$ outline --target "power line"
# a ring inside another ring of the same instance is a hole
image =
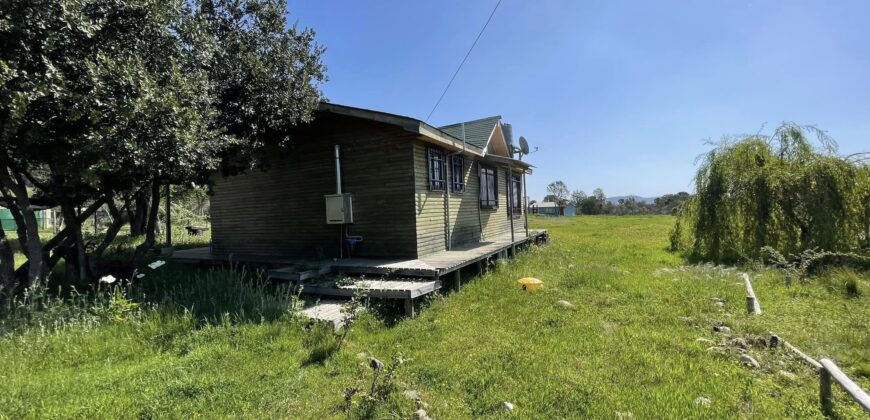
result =
[[[458,74],[487,27],[499,6],[502,0],[498,0],[497,4],[496,4],[483,27],[480,31],[460,64],[456,70],[437,101],[430,112],[427,116],[425,121],[427,122],[438,106],[451,86],[454,80]]]

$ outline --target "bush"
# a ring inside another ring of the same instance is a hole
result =
[[[696,193],[681,208],[670,238],[672,250],[681,251],[696,259],[717,262],[734,262],[762,257],[762,248],[769,247],[784,255],[795,255],[808,250],[866,254],[870,243],[870,168],[837,156],[834,141],[815,128],[784,124],[770,137],[754,135],[733,142],[725,141],[706,155],[696,177]],[[815,135],[822,148],[814,148],[807,136],[808,132]]]

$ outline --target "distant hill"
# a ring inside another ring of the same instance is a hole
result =
[[[643,197],[635,195],[627,195],[629,196],[624,196],[606,197],[606,201],[613,204],[618,204],[620,199],[625,199],[634,198],[635,201],[649,204],[653,203],[656,197]]]

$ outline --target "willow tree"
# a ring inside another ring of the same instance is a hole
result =
[[[870,172],[866,166],[836,155],[836,143],[826,133],[813,127],[784,123],[771,136],[755,135],[733,140],[725,140],[703,157],[695,179],[696,193],[680,207],[676,223],[671,234],[671,247],[698,259],[716,262],[731,262],[762,257],[762,248],[769,247],[786,256],[813,249],[835,252],[867,252],[870,241]]]

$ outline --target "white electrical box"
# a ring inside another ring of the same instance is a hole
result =
[[[352,196],[349,192],[342,194],[335,194],[325,195],[326,211],[326,224],[342,224],[353,223]]]

